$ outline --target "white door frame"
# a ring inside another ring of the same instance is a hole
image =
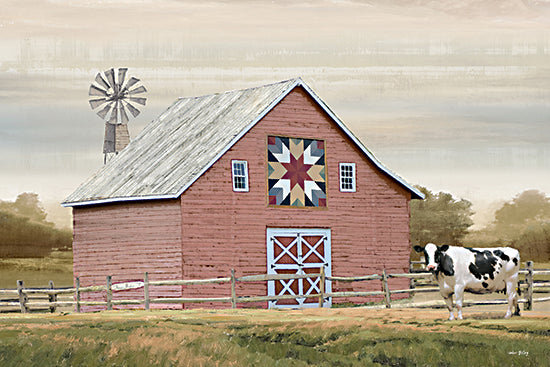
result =
[[[312,268],[318,268],[324,265],[326,277],[331,276],[331,230],[324,228],[267,228],[266,233],[267,257],[267,274],[277,274],[277,270],[296,270],[296,274],[305,274],[303,269]],[[294,294],[290,287],[295,282],[297,282],[299,294],[303,294],[304,282],[309,282],[308,287],[310,292],[313,290],[319,290],[319,278],[306,278],[308,279],[280,280],[283,288],[279,295],[286,293]],[[278,305],[276,301],[269,301],[269,308],[305,308],[318,307],[318,302],[314,303],[303,303],[307,298],[297,298],[298,305]],[[276,241],[276,236],[283,237],[296,237],[285,249],[282,244]],[[312,246],[301,238],[306,236],[322,236],[321,240]],[[308,258],[313,253],[325,261],[321,263],[303,263],[302,261]],[[276,261],[285,255],[288,255],[296,262],[291,264],[277,264]],[[275,295],[275,285],[276,281],[268,281],[268,295]],[[326,279],[325,286],[325,292],[331,292],[332,290],[330,281]],[[324,298],[323,307],[331,307],[331,298]],[[279,246],[282,251],[275,259],[275,246]],[[316,250],[319,246],[324,246],[323,251],[324,256],[321,256]],[[302,254],[302,243],[306,244],[308,250],[306,254]],[[290,252],[290,247],[297,246],[296,256]]]

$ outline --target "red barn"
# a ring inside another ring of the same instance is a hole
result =
[[[260,87],[178,100],[148,126],[116,157],[85,182],[64,201],[63,205],[73,207],[74,225],[74,276],[81,278],[81,285],[104,284],[106,275],[113,275],[113,282],[143,279],[144,272],[149,272],[151,280],[227,277],[233,268],[238,276],[254,274],[317,272],[323,266],[328,275],[355,276],[379,273],[384,269],[391,273],[407,272],[409,265],[409,201],[423,197],[422,193],[384,166],[314,92],[299,78]],[[278,282],[239,285],[236,295],[286,294],[300,290],[315,292],[317,286],[303,279],[288,283]],[[228,297],[228,285],[208,287],[157,287],[151,289],[151,296],[190,297]],[[359,283],[327,284],[327,290],[380,290],[380,284]],[[255,306],[283,307],[316,305],[317,300],[297,302],[272,302]],[[136,299],[143,291],[133,291]]]

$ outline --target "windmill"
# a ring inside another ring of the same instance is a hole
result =
[[[103,148],[104,158],[104,164],[113,157],[129,143],[128,123],[129,119],[127,111],[134,117],[138,116],[140,112],[133,104],[146,105],[146,98],[142,96],[135,96],[148,92],[143,85],[139,85],[140,79],[131,76],[126,82],[125,79],[128,68],[112,68],[103,72],[98,72],[93,83],[90,85],[89,92],[90,99],[89,102],[92,110],[96,111],[97,115],[105,121],[105,135]]]

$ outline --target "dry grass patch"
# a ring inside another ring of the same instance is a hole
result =
[[[547,351],[550,346],[550,319],[546,317],[514,318],[510,320],[496,319],[491,315],[474,314],[466,320],[450,322],[443,318],[441,311],[419,310],[372,310],[355,308],[351,309],[277,311],[263,310],[120,311],[89,314],[49,315],[15,315],[0,318],[0,366],[72,366],[84,363],[88,366],[118,365],[123,366],[353,366],[385,365],[406,366],[426,365],[435,366],[468,366],[475,365],[498,366],[539,366],[547,363]]]

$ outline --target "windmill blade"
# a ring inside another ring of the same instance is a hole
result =
[[[118,71],[118,83],[117,83],[119,92],[121,90],[124,83],[125,76],[128,69],[126,68],[119,68]]]
[[[93,99],[89,101],[90,104],[92,109],[95,109],[99,107],[105,103],[107,102],[107,98],[101,98],[97,99]]]
[[[125,107],[130,111],[130,113],[134,116],[132,117],[137,117],[140,113],[140,111],[129,103],[127,101]]]
[[[107,115],[111,108],[113,103],[111,102],[101,110],[97,112],[97,115],[101,117],[103,119],[105,119],[106,115]]]
[[[113,125],[117,124],[117,111],[118,109],[116,107],[112,109],[110,117],[107,121],[109,124],[113,124]]]
[[[127,125],[131,117],[137,117],[141,113],[137,105],[145,106],[147,99],[145,95],[147,89],[143,86],[139,84],[140,79],[128,75],[128,68],[113,68],[97,73],[94,81],[89,89],[89,104],[99,117],[103,119],[107,125]]]
[[[115,104],[115,105],[112,110],[111,115],[108,121],[111,124],[116,124],[117,122],[117,113],[119,104],[117,100]]]
[[[109,86],[103,77],[102,77],[101,73],[98,73],[95,78],[95,81],[100,85],[106,90],[108,90],[110,88]]]
[[[146,88],[143,86],[141,86],[136,88],[132,90],[131,90],[128,92],[130,95],[143,93],[147,92]]]
[[[92,96],[100,96],[104,97],[108,95],[107,92],[108,91],[103,90],[100,88],[92,84],[90,87],[89,91],[89,95]]]
[[[130,97],[130,101],[143,105],[147,104],[146,103],[146,98]]]
[[[124,90],[127,90],[141,80],[132,76],[128,81],[124,88]]]
[[[110,87],[117,93],[118,89],[115,81],[114,72],[114,68],[108,69],[110,70],[105,71],[105,74],[109,83]]]
[[[121,102],[119,105],[119,114],[121,118],[121,122],[124,124],[127,124],[129,120],[128,116],[124,108],[124,106]]]

